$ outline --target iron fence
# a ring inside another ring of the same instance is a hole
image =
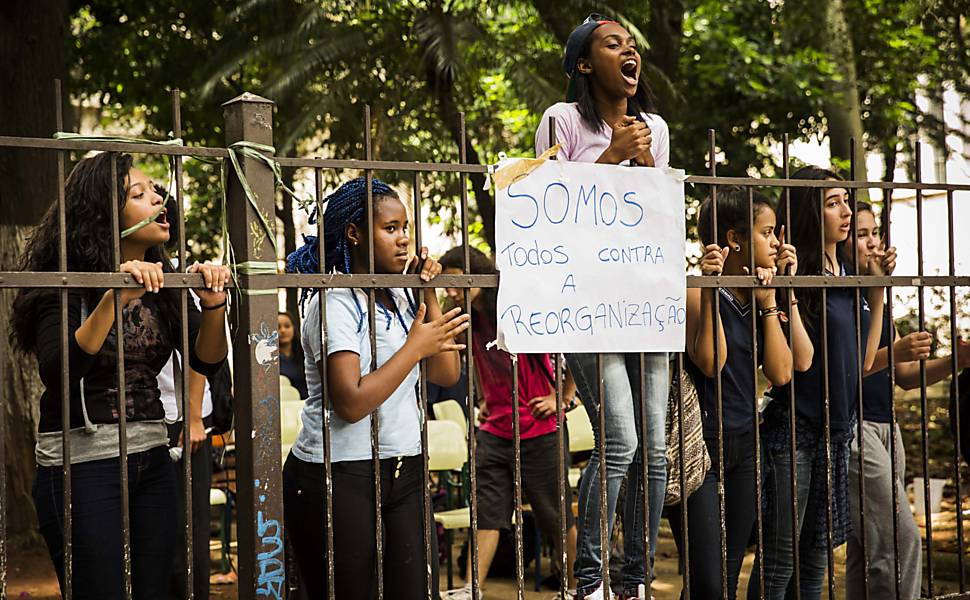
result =
[[[368,183],[368,222],[373,230],[374,205],[371,182],[375,172],[410,173],[416,247],[422,247],[422,183],[438,173],[458,177],[461,191],[455,207],[461,223],[465,275],[441,275],[429,283],[414,275],[375,274],[373,237],[368,274],[288,274],[241,269],[236,278],[232,312],[235,407],[236,490],[239,592],[241,598],[287,597],[281,481],[281,423],[278,361],[258,360],[247,334],[275,329],[279,290],[320,289],[359,288],[368,294],[372,367],[376,367],[375,292],[384,288],[496,288],[499,276],[470,273],[468,175],[488,173],[487,166],[466,164],[464,120],[460,126],[458,164],[381,161],[373,158],[369,108],[361,122],[364,153],[362,160],[273,157],[281,168],[313,170],[314,206],[323,209],[324,173],[362,172]],[[186,158],[228,160],[234,143],[242,142],[273,146],[272,102],[248,93],[224,104],[227,149],[113,141],[0,137],[0,148],[49,150],[57,160],[60,249],[58,272],[0,271],[0,288],[46,288],[59,290],[61,313],[61,365],[68,365],[68,292],[75,289],[106,288],[116,292],[139,285],[127,274],[68,272],[64,186],[68,154],[94,151],[162,156],[172,159],[179,221],[178,264],[186,264],[182,163]],[[863,346],[860,319],[862,289],[888,287],[887,310],[892,315],[892,287],[917,288],[919,328],[925,330],[924,288],[943,287],[950,292],[950,340],[958,339],[956,289],[970,286],[970,275],[956,273],[954,194],[970,192],[970,185],[905,182],[839,181],[850,193],[853,209],[859,189],[915,190],[917,225],[917,274],[877,276],[777,275],[771,285],[780,289],[820,288],[822,292],[820,342],[824,372],[829,366],[825,298],[831,288],[853,289],[857,356]],[[234,241],[235,264],[276,263],[275,228],[265,231],[262,221],[274,214],[276,179],[266,162],[242,154],[238,171],[229,170],[226,193],[229,238]],[[710,134],[709,175],[690,175],[686,181],[716,197],[718,186],[743,186],[749,191],[749,225],[754,223],[754,189],[779,189],[784,199],[794,187],[826,188],[830,183],[789,178],[788,139],[784,139],[784,178],[721,177],[716,174],[714,133]],[[947,275],[925,275],[923,265],[923,193],[928,190],[945,191],[949,217],[947,231],[949,266]],[[970,598],[965,579],[959,415],[960,403],[956,401],[953,470],[957,499],[958,593],[939,595],[934,570],[933,518],[926,518],[927,598]],[[478,592],[478,484],[475,411],[467,411],[468,532],[473,594]],[[516,597],[525,598],[520,422],[518,411],[513,409]],[[721,372],[716,375],[718,430],[712,468],[718,472],[721,589],[727,599]],[[71,499],[71,448],[66,425],[62,431],[65,581],[72,578]],[[566,510],[572,510],[572,493],[562,459],[557,472],[560,518],[556,556],[562,590],[566,590]],[[926,360],[920,361],[920,427],[924,514],[930,515]],[[755,553],[762,560],[765,515],[761,512],[763,490],[758,398],[752,398],[757,504]],[[183,361],[188,357],[187,290],[201,286],[201,274],[165,274],[165,286],[179,290]],[[124,598],[131,598],[130,520],[127,510],[128,470],[119,460],[122,514]],[[567,451],[562,356],[555,355],[556,447],[561,460]],[[422,500],[428,596],[440,584],[431,580],[434,519],[430,489],[425,485]],[[601,531],[607,532],[604,402],[598,402],[598,446]],[[755,276],[687,276],[688,288],[758,288]],[[329,411],[323,411],[326,522],[332,523],[332,477]],[[893,484],[894,575],[900,597],[899,521],[907,517],[907,503]],[[421,434],[424,481],[429,482],[426,367],[422,362],[418,399],[424,419]],[[832,496],[828,377],[823,377],[826,495]],[[686,504],[680,515],[683,534],[682,587],[689,598],[692,566],[687,543],[690,534]],[[5,511],[0,509],[0,596],[9,582]],[[185,502],[186,578],[208,575],[192,572],[192,502]],[[393,597],[393,582],[387,582],[382,569],[383,537],[376,534],[378,598]],[[791,502],[795,598],[799,575],[799,507]],[[797,500],[795,400],[790,414],[791,496]],[[828,598],[841,595],[833,546],[827,545]],[[62,368],[61,422],[70,423],[69,369]],[[476,398],[472,346],[465,351],[468,402]],[[327,528],[328,548],[319,565],[333,578],[334,566],[332,530]],[[370,419],[375,474],[380,474],[378,419]],[[863,419],[861,361],[857,360],[858,432],[861,436]],[[119,455],[126,456],[126,411],[119,411]],[[182,136],[178,92],[172,94],[174,137]],[[381,532],[381,478],[374,476],[377,532]],[[603,579],[609,586],[610,542],[602,540]],[[951,396],[959,398],[957,355],[951,357]],[[117,389],[125,389],[123,344],[118,347]],[[184,493],[191,498],[192,462],[183,460]],[[684,399],[681,393],[679,436],[667,442],[684,445]],[[646,403],[645,365],[640,354],[639,400]],[[326,347],[326,302],[320,301],[321,347]],[[758,321],[752,309],[750,323],[751,340],[757,357]],[[119,340],[123,335],[120,302],[115,302],[115,329]],[[891,235],[891,201],[884,206],[887,243]],[[674,360],[674,378],[679,381],[685,358],[679,353]],[[865,478],[859,478],[861,513],[866,513]],[[518,406],[518,369],[513,367],[513,406]],[[112,243],[115,259],[120,262],[120,236],[116,227]],[[597,358],[599,397],[604,398],[601,356]],[[893,344],[888,345],[890,387],[894,379]],[[719,293],[714,293],[714,327],[720,322]],[[6,423],[0,418],[0,465],[4,464],[3,434]],[[189,414],[188,394],[180,394],[181,415]],[[0,505],[5,505],[5,473],[0,472]],[[892,435],[892,470],[897,474],[896,439]],[[187,362],[182,369],[182,391],[189,389]],[[832,535],[832,503],[827,504],[828,537]],[[464,311],[471,314],[471,295],[465,294]],[[641,430],[646,431],[646,411],[641,404]],[[651,508],[643,494],[643,521]],[[642,460],[642,479],[647,481],[647,460]],[[860,443],[859,461],[861,473],[865,451]],[[323,221],[319,218],[317,235],[323,240]],[[683,490],[686,475],[681,461],[680,481]],[[712,231],[718,232],[715,202]],[[111,198],[116,223],[118,198]],[[792,295],[788,293],[788,315],[792,312]],[[750,365],[757,379],[757,358]],[[322,244],[318,262],[325,264]],[[73,597],[68,584],[63,597]],[[55,104],[61,106],[58,87]],[[650,528],[644,527],[646,545]]]

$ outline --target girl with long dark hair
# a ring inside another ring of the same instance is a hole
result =
[[[299,333],[295,327],[295,321],[290,313],[281,310],[278,315],[279,348],[280,364],[280,375],[288,378],[292,386],[298,390],[301,399],[306,399],[308,395],[304,366],[304,355]]]
[[[47,289],[23,289],[14,301],[11,338],[19,350],[36,355],[45,389],[40,400],[40,417],[36,456],[38,467],[33,492],[40,526],[63,591],[70,585],[75,599],[123,598],[123,576],[118,412],[125,409],[127,422],[128,508],[130,514],[132,593],[137,599],[164,598],[176,539],[176,474],[167,449],[168,435],[156,377],[175,348],[181,347],[181,329],[176,292],[164,289],[163,273],[173,271],[163,245],[169,240],[169,226],[162,198],[128,155],[104,153],[84,159],[74,168],[65,185],[67,268],[71,271],[128,273],[142,287],[122,288],[125,388],[122,399],[117,388],[117,339],[115,331],[115,291],[85,288],[68,293],[67,320],[68,366],[61,364],[61,313],[58,293]],[[227,354],[224,287],[230,277],[228,268],[196,263],[187,272],[204,274],[205,287],[196,290],[202,310],[188,303],[189,365],[203,375],[215,374]],[[58,210],[55,202],[32,233],[20,262],[21,271],[58,271]],[[67,429],[71,465],[73,581],[64,580],[63,529],[62,429]],[[66,367],[69,381],[69,421],[62,423],[61,380]],[[115,262],[110,241],[115,227],[121,231],[121,265]],[[112,190],[117,190],[119,222],[112,222]],[[111,178],[112,161],[118,178]]]
[[[792,466],[790,451],[790,385],[771,388],[771,401],[765,409],[762,436],[765,452],[765,533],[764,562],[765,598],[774,599],[794,597],[790,584],[793,576],[792,503],[797,501],[798,512],[800,597],[804,600],[820,598],[827,559],[827,506],[832,506],[832,547],[845,543],[851,528],[848,504],[848,475],[849,447],[856,421],[858,374],[872,368],[881,332],[884,288],[870,288],[862,299],[861,320],[857,325],[854,289],[831,287],[826,291],[824,308],[821,288],[799,288],[797,294],[803,319],[816,347],[809,370],[794,376],[794,405],[796,413],[796,457]],[[828,182],[825,187],[798,187],[790,189],[790,205],[787,211],[783,200],[778,221],[791,233],[792,242],[799,250],[799,268],[802,275],[824,275],[834,279],[853,274],[852,260],[846,249],[852,218],[848,191],[837,184],[842,178],[833,171],[809,165],[793,173],[792,178]],[[878,275],[891,274],[895,267],[896,251],[890,247],[882,256],[869,256],[867,262],[858,266],[860,274]],[[826,445],[824,409],[826,383],[822,376],[827,355],[830,446]],[[759,598],[756,572],[751,579],[748,598]],[[795,469],[798,496],[791,498],[791,473]],[[826,455],[830,457],[832,487],[827,489]],[[861,346],[856,339],[856,325],[861,332]]]
[[[377,289],[375,306],[376,368],[372,370],[368,295],[358,289],[336,288],[326,293],[327,345],[321,347],[320,294],[311,288],[302,329],[309,395],[302,412],[302,427],[283,468],[284,522],[310,598],[325,598],[331,585],[337,598],[376,598],[376,535],[384,536],[383,571],[396,599],[426,599],[426,577],[430,575],[433,594],[437,598],[437,562],[426,572],[422,512],[423,466],[421,456],[421,410],[416,397],[420,360],[427,359],[427,379],[443,386],[453,385],[460,376],[460,345],[453,338],[468,327],[469,317],[456,308],[442,315],[434,287],[426,287],[420,303],[408,289]],[[306,244],[288,257],[287,270],[304,273],[368,273],[370,238],[374,248],[373,264],[377,273],[403,273],[408,266],[428,282],[442,271],[424,247],[413,257],[409,255],[409,223],[406,208],[391,187],[377,179],[373,179],[373,231],[367,230],[367,185],[362,176],[345,183],[324,201],[324,265],[318,264],[319,239],[308,235]],[[323,432],[324,386],[328,389],[331,442],[333,523],[326,523]],[[371,413],[378,414],[383,531],[375,530],[376,505],[371,440]],[[333,531],[334,581],[328,581],[325,563],[327,526]]]
[[[719,288],[718,368],[714,359],[714,288],[689,289],[687,299],[687,370],[695,384],[703,415],[704,435],[713,464],[703,484],[688,499],[691,592],[692,598],[722,598],[717,453],[718,420],[716,386],[717,370],[721,372],[723,452],[726,556],[727,562],[727,598],[736,598],[739,575],[749,538],[755,522],[756,494],[754,408],[758,392],[753,365],[756,361],[771,385],[786,385],[790,380],[793,366],[798,372],[809,369],[814,351],[794,299],[791,314],[786,316],[787,304],[770,285],[775,273],[795,275],[799,267],[795,247],[786,243],[784,229],[776,231],[776,216],[769,198],[754,192],[750,198],[746,189],[734,185],[717,188],[717,233],[713,232],[711,197],[701,204],[698,219],[699,236],[705,251],[700,264],[703,275],[751,275],[751,264],[763,287],[752,290],[737,288]],[[679,508],[669,520],[679,549],[683,546]],[[757,318],[757,356],[755,360],[752,344],[752,312]],[[794,350],[790,350],[782,323],[790,321]],[[749,224],[749,210],[753,211],[753,230]]]
[[[604,509],[609,517],[606,539],[610,540],[622,482],[629,473],[623,522],[625,554],[622,576],[623,598],[646,598],[650,580],[645,567],[646,552],[653,559],[665,493],[666,479],[665,426],[668,383],[668,361],[666,353],[647,353],[644,360],[646,431],[640,431],[640,356],[633,354],[602,354],[605,426],[605,440],[599,440],[581,479],[579,493],[579,523],[575,571],[579,596],[597,599],[612,597],[610,591],[603,589],[599,513]],[[549,148],[550,118],[554,118],[560,160],[663,167],[669,166],[669,136],[666,122],[655,112],[650,91],[641,73],[641,60],[634,37],[620,24],[595,13],[571,33],[566,44],[563,66],[569,80],[566,101],[550,106],[543,115],[536,134],[536,155]],[[598,436],[599,381],[596,354],[570,354],[565,357],[593,423],[594,434]],[[605,455],[607,492],[606,506],[601,508],[598,490],[600,447]],[[645,490],[649,501],[649,549],[644,548],[642,502]],[[648,462],[648,482],[642,482],[642,459]]]

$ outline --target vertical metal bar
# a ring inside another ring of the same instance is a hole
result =
[[[643,514],[644,572],[648,598],[652,580],[650,553],[650,503],[648,482],[649,478],[649,465],[645,450],[646,433],[648,429],[646,399],[647,395],[646,382],[646,354],[641,352],[638,356],[638,379],[639,387],[641,446],[640,485],[643,489],[642,495],[638,489],[633,490],[634,498],[639,494],[641,501]],[[664,365],[669,371],[669,363]]]
[[[927,403],[926,359],[920,359],[919,366],[921,421],[921,446],[923,473],[925,530],[926,532],[928,594],[931,598],[934,594],[933,551],[933,528],[930,498],[928,451],[928,426],[927,421],[929,413]],[[922,191],[919,187],[916,191],[917,237],[918,312],[918,331],[925,332],[925,291],[923,281],[924,273],[923,240],[923,200]],[[916,181],[921,183],[921,144],[918,140],[915,145],[915,157]],[[961,511],[962,507],[957,506],[957,511]]]
[[[477,524],[478,520],[477,474],[476,458],[477,446],[474,411],[469,409],[468,414],[469,473],[470,487],[469,561],[471,559],[471,585],[473,598],[477,598],[481,592],[479,587],[478,542]],[[470,249],[467,180],[467,173],[459,172],[460,208],[464,253],[464,274],[471,274]],[[467,397],[471,403],[475,397],[474,390],[474,360],[471,343],[466,344]],[[466,142],[467,132],[464,112],[459,112],[459,160],[461,165],[467,164],[467,153]],[[470,294],[465,292],[463,312],[470,315],[472,311]],[[469,327],[466,331],[467,340],[473,340],[473,324],[469,321]]]
[[[796,429],[797,417],[795,396],[796,392],[794,361],[789,386],[789,425],[790,481],[792,544],[793,584],[796,600],[800,600],[800,550],[799,546],[800,532],[798,513],[797,478],[796,464],[797,460],[797,442]],[[783,142],[783,172],[786,179],[790,178],[790,158],[789,154],[790,144],[789,134],[785,132]],[[785,207],[785,222],[790,230],[792,225],[790,206],[790,187],[784,187]],[[789,324],[788,333],[793,352],[794,350],[792,331]],[[789,295],[789,311],[792,306],[791,297],[794,293],[793,287]],[[763,595],[764,584],[762,567],[760,575]]]
[[[187,600],[194,600],[194,577],[208,577],[207,573],[193,573],[193,543],[192,468],[190,434],[189,351],[188,310],[188,289],[179,288],[180,310],[181,346],[181,400],[180,404],[182,428],[182,455],[184,511],[185,569]],[[182,156],[172,156],[174,170],[176,207],[178,223],[178,264],[181,271],[186,270],[186,221],[183,208],[182,171]],[[181,138],[182,133],[180,107],[180,91],[177,87],[172,92],[173,133],[175,138]]]
[[[372,453],[374,469],[376,566],[377,596],[378,600],[384,599],[383,547],[383,525],[381,485],[381,466],[379,436],[379,409],[375,409],[370,416]],[[374,235],[375,207],[373,197],[373,173],[369,169],[364,171],[366,186],[368,249],[368,274],[375,274]],[[376,311],[376,290],[368,287],[368,310],[369,336],[371,347],[371,359],[370,372],[377,371]],[[372,142],[372,124],[370,106],[364,105],[364,147],[366,160],[373,160]]]
[[[690,564],[690,556],[687,499],[685,495],[686,486],[685,457],[683,451],[685,442],[684,421],[683,359],[683,353],[677,353],[677,362],[676,377],[678,393],[678,438],[677,442],[680,448],[680,457],[679,480],[681,495],[680,510],[681,526],[683,534],[681,557],[683,568],[682,598],[691,599]]]
[[[239,286],[250,293],[241,293],[234,311],[243,342],[233,344],[237,464],[237,528],[239,544],[239,600],[253,600],[266,597],[279,600],[285,589],[283,514],[280,471],[281,465],[279,360],[262,358],[262,351],[270,341],[269,332],[277,330],[278,297],[276,293],[266,293],[257,275],[239,275]],[[259,212],[269,220],[275,209],[274,176],[267,164],[244,155],[239,157],[240,168],[254,195],[248,198],[233,168],[227,178],[227,207],[230,238],[239,242],[233,246],[237,263],[278,260],[270,238],[274,231],[263,231]],[[227,146],[243,140],[271,146],[273,142],[273,103],[265,98],[246,93],[224,104],[224,124]]]
[[[422,488],[422,514],[425,550],[426,572],[426,598],[432,598],[432,588],[437,589],[437,584],[432,582],[433,571],[432,560],[438,560],[432,556],[431,529],[434,523],[432,512],[433,507],[430,495],[430,481],[427,421],[428,421],[427,382],[427,365],[425,360],[420,362],[420,379],[418,399],[419,407],[419,413],[422,417],[421,427],[422,461],[422,480],[424,484]],[[419,254],[423,245],[422,226],[421,195],[420,188],[421,180],[419,171],[413,173],[413,213],[416,250]],[[420,304],[421,289],[414,289],[416,305]],[[469,401],[469,410],[473,410],[473,404]]]
[[[859,358],[855,375],[857,383],[856,387],[857,401],[857,433],[859,481],[858,480],[859,495],[860,524],[866,524],[865,459],[865,444],[863,443],[864,413],[863,366],[867,345],[863,345],[861,330],[861,310],[862,304],[861,289],[857,287],[854,290],[854,316],[856,352]],[[849,191],[852,216],[850,228],[849,243],[854,271],[857,276],[860,272],[857,244],[858,220],[856,189],[852,187]],[[863,570],[863,598],[869,599],[869,577],[868,550],[865,526],[858,530],[862,552]],[[850,173],[856,174],[855,139],[850,137]],[[883,323],[871,323],[869,327],[882,327]]]
[[[69,295],[67,289],[63,288],[59,290],[60,310],[60,334],[61,394],[63,513],[63,533],[64,575],[64,600],[71,600],[73,596],[72,500],[71,449],[69,436],[70,422],[70,394],[68,324],[68,307]],[[57,159],[58,197],[58,259],[59,269],[63,272],[68,271],[66,232],[65,167],[65,151],[57,150],[56,155]],[[61,79],[55,79],[54,86],[56,130],[63,131],[63,121]]]
[[[328,361],[324,359],[319,362],[322,396],[322,431],[325,508],[326,526],[325,530],[326,548],[324,559],[328,585],[327,590],[328,600],[335,600],[333,529],[333,487],[331,458],[332,454],[331,441],[330,406],[329,386],[327,385]],[[324,234],[323,203],[323,184],[320,168],[314,168],[314,184],[317,216],[318,260],[322,273],[326,270]],[[327,287],[319,290],[320,347],[322,356],[327,357]]]
[[[131,556],[127,450],[127,395],[124,364],[125,346],[123,315],[123,308],[121,304],[121,289],[117,288],[113,290],[117,361],[117,406],[119,433],[119,463],[121,510],[123,574],[124,598],[130,600],[132,592],[131,573]],[[117,157],[112,153],[110,157],[111,163],[111,194],[112,240],[114,263],[119,266],[122,261],[120,241],[120,215],[117,180],[119,175],[117,169]]]
[[[955,286],[950,285],[949,289],[951,356],[951,392],[954,403],[955,436],[954,445],[954,474],[956,493],[956,518],[958,553],[959,591],[966,592],[966,585],[963,530],[963,516],[961,486],[961,430],[960,426],[961,418],[960,393],[958,367],[958,340],[956,294]],[[954,209],[953,205],[954,199],[952,190],[947,190],[948,246],[948,257],[949,273],[951,277],[955,276]]]
[[[758,397],[756,388],[752,400],[752,419],[754,439],[756,514],[756,563],[763,566],[763,526],[762,491],[762,471],[760,449],[760,418]],[[758,347],[757,303],[753,293],[749,295],[751,322],[751,328],[753,383],[758,381],[759,354]],[[753,188],[748,187],[749,221],[748,225],[749,237],[749,269],[752,274],[756,273],[753,243],[755,233],[754,222],[754,211]],[[758,570],[759,582],[759,595],[763,600],[764,594],[763,568]],[[789,305],[787,314],[791,314]]]
[[[717,455],[716,459],[717,475],[718,517],[719,516],[720,569],[722,598],[727,599],[727,576],[726,527],[724,489],[724,450],[722,378],[720,363],[720,355],[717,332],[720,328],[720,286],[714,289],[714,299],[712,309],[714,338],[713,343],[715,374],[716,418],[717,423],[716,438]],[[716,149],[714,129],[708,129],[710,176],[716,176]],[[718,240],[717,215],[717,184],[711,186],[711,212],[712,228],[714,239]],[[686,497],[682,503],[686,513],[687,505]],[[685,457],[683,445],[681,446],[681,457]]]
[[[568,569],[572,566],[567,564],[568,559],[567,550],[567,522],[566,511],[571,510],[571,491],[568,502],[566,495],[566,483],[568,474],[566,468],[566,453],[568,449],[565,438],[566,428],[566,417],[563,405],[563,354],[555,353],[555,383],[557,424],[556,431],[557,455],[557,487],[559,495],[559,549],[557,562],[560,569],[560,599],[565,600],[568,586]],[[549,147],[553,147],[557,142],[557,128],[555,116],[550,116],[548,121],[549,129]],[[556,160],[554,155],[550,160]]]
[[[821,341],[823,353],[822,373],[823,383],[822,389],[823,399],[823,424],[826,497],[832,498],[832,482],[830,400],[828,343],[828,321],[827,302],[828,290],[826,286],[821,288]],[[835,598],[834,554],[832,544],[833,520],[831,503],[826,503],[826,546],[829,598]],[[825,188],[817,188],[820,200],[819,205],[819,240],[823,256],[827,256],[825,247],[824,204]],[[840,269],[837,255],[834,260],[833,269]],[[833,275],[838,277],[838,272]]]
[[[893,531],[893,562],[896,600],[900,600],[902,583],[899,546],[900,542],[899,537],[900,503],[899,492],[896,482],[903,478],[898,475],[900,469],[905,470],[905,465],[898,465],[897,454],[897,430],[898,426],[895,406],[895,402],[890,402],[890,422],[891,426],[890,447],[890,462],[892,471]],[[886,247],[891,246],[891,222],[892,190],[886,190],[886,199],[882,223],[882,233],[884,237]],[[895,375],[894,342],[887,346],[889,398],[893,398],[895,387]],[[893,308],[893,295],[891,286],[886,289],[885,308],[886,313],[892,320]],[[890,341],[894,341],[895,333],[895,327],[893,327],[893,334]]]
[[[596,354],[596,361],[598,392],[598,421],[597,426],[598,448],[600,508],[598,517],[600,522],[600,544],[601,574],[604,593],[604,597],[609,598],[611,594],[609,564],[612,533],[608,526],[607,503],[607,482],[605,453],[606,449],[605,408],[605,386],[602,366],[603,354]]]
[[[571,566],[566,564],[568,560],[567,549],[567,510],[571,510],[571,489],[569,501],[566,496],[566,481],[567,477],[566,464],[566,454],[568,450],[565,437],[566,429],[566,418],[563,402],[563,354],[556,353],[554,362],[557,424],[556,433],[557,455],[557,486],[559,497],[559,548],[557,562],[560,569],[560,600],[566,600],[566,593],[568,586],[568,570]]]
[[[512,414],[513,436],[513,473],[514,495],[514,512],[515,520],[514,527],[515,549],[516,595],[517,600],[524,600],[524,568],[522,520],[523,516],[522,505],[521,439],[519,404],[520,396],[519,391],[518,354],[511,354],[512,372]]]
[[[0,359],[0,598],[6,598],[7,558],[6,533],[6,509],[7,505],[6,486],[6,463],[5,448],[6,422],[8,411],[6,406],[5,387],[3,382],[7,381],[4,361]],[[0,340],[7,340],[6,323],[6,318],[0,318]]]

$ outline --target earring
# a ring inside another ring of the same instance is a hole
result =
[[[736,252],[741,250],[741,246],[736,244],[735,244],[733,248],[734,252],[735,250]]]

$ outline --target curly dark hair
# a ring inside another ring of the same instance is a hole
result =
[[[67,270],[74,272],[118,272],[119,266],[114,259],[112,245],[112,227],[120,227],[120,223],[112,223],[111,205],[112,185],[117,189],[119,218],[127,200],[128,189],[127,178],[134,161],[130,155],[105,152],[83,159],[73,169],[65,184]],[[58,205],[54,201],[30,235],[17,267],[21,271],[59,271],[59,248]],[[20,289],[14,301],[10,324],[10,339],[12,346],[24,353],[37,353],[34,309],[37,299],[58,293],[52,289]],[[165,318],[176,320],[179,312],[176,292],[163,288],[159,293],[160,308]],[[163,245],[148,248],[144,258],[145,262],[160,262],[164,271],[175,272]],[[92,309],[105,289],[87,289],[80,292]],[[117,178],[112,182],[111,171],[112,158],[117,166]]]

